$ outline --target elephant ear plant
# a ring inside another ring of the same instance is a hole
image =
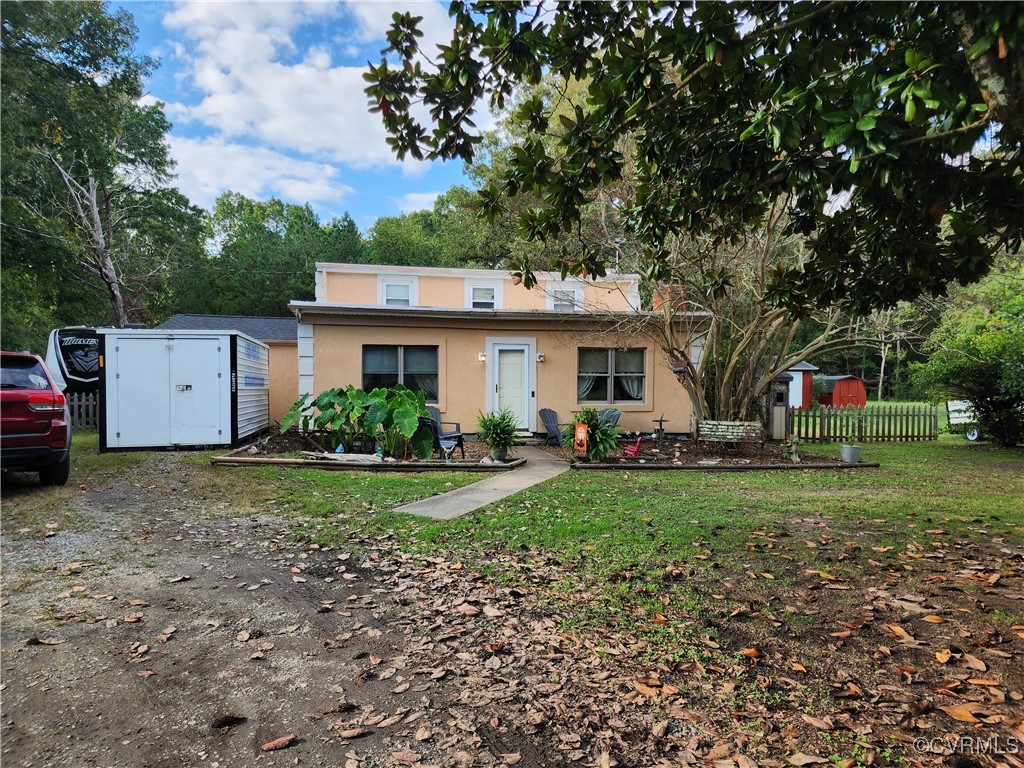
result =
[[[588,426],[586,460],[592,462],[599,462],[603,460],[617,447],[620,434],[618,427],[610,423],[601,421],[599,412],[594,408],[584,407],[576,416],[573,423],[566,424],[562,431],[562,441],[565,448],[572,450],[574,442],[575,423],[584,423]]]
[[[360,444],[365,448],[369,440],[386,455],[402,459],[410,449],[420,459],[428,458],[433,450],[433,436],[429,427],[420,423],[420,417],[429,416],[422,393],[411,391],[401,385],[391,388],[377,388],[368,393],[352,386],[327,390],[317,396],[303,395],[281,419],[281,433],[299,424],[303,431],[321,435],[325,441],[325,447],[332,451],[341,446],[345,452],[351,452]]]

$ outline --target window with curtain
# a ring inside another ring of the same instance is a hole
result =
[[[426,401],[434,403],[438,401],[439,386],[438,361],[438,346],[389,345],[363,345],[363,389],[369,391],[377,387],[390,387],[400,383],[411,390],[422,392]]]
[[[643,402],[645,395],[645,349],[592,349],[580,348],[578,354],[577,402],[582,403],[600,403],[605,404]]]

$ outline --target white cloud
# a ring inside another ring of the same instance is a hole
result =
[[[408,193],[400,197],[392,197],[391,199],[403,214],[424,210],[432,210],[435,200],[442,193],[438,192],[417,192],[415,193]]]
[[[453,22],[444,6],[432,0],[414,1],[370,2],[363,0],[346,3],[345,8],[357,23],[356,36],[361,42],[384,41],[391,25],[393,13],[409,13],[413,16],[423,18],[418,27],[424,34],[419,40],[420,47],[431,59],[435,53],[437,44],[450,42],[453,28]]]
[[[264,144],[280,151],[293,152],[362,169],[400,165],[385,141],[386,135],[378,115],[368,113],[362,66],[332,66],[331,53],[321,42],[300,51],[295,41],[297,31],[308,25],[338,23],[338,3],[308,2],[254,2],[244,3],[179,3],[164,19],[165,25],[188,38],[185,55],[179,57],[187,69],[189,85],[203,94],[195,104],[169,104],[167,112],[172,119],[201,125],[224,137]],[[346,7],[350,15],[359,21],[353,36],[362,39],[382,37],[395,7],[390,3],[357,3]],[[430,18],[432,31],[445,19],[443,9],[435,3],[405,4]],[[409,160],[400,164],[405,173],[413,175],[425,170],[424,164]]]
[[[289,201],[317,203],[336,203],[355,190],[337,180],[338,169],[328,164],[299,160],[267,148],[246,146],[215,137],[202,139],[183,138],[170,136],[171,155],[177,161],[175,185],[196,205],[209,208],[223,191],[231,190],[255,199],[264,199],[273,196]]]

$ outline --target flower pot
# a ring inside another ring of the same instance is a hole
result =
[[[841,444],[840,449],[841,458],[844,463],[856,464],[860,461],[862,446]]]
[[[508,452],[508,447],[492,447],[490,451],[491,458],[496,461],[503,462],[506,460]]]

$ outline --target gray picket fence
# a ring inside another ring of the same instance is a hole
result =
[[[937,406],[917,405],[875,405],[864,408],[816,406],[807,410],[791,410],[789,414],[789,434],[808,442],[900,442],[936,440],[938,435],[939,414]]]
[[[93,429],[98,429],[99,423],[99,413],[98,398],[95,393],[75,393],[67,396],[67,400],[70,413],[71,423],[74,428]]]

